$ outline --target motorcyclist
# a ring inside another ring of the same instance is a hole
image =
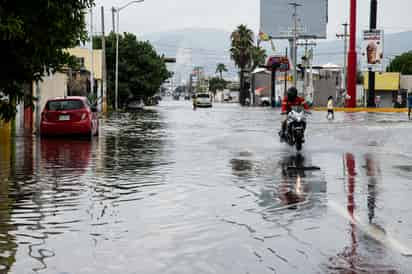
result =
[[[281,110],[281,114],[286,116],[286,118],[282,123],[282,129],[280,134],[281,138],[281,140],[284,140],[286,135],[287,119],[287,114],[291,111],[293,106],[303,106],[306,111],[310,109],[304,98],[298,96],[298,92],[296,88],[297,87],[290,87],[287,92],[286,96],[283,98],[282,103]]]

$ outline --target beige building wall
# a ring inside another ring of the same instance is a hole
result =
[[[77,48],[67,49],[70,54],[79,58],[84,58],[84,62],[85,68],[89,71],[91,71],[92,67],[92,60],[90,51],[88,48],[84,48],[76,47]],[[98,80],[102,80],[102,50],[93,50],[93,69],[94,79]]]
[[[55,97],[62,97],[67,96],[67,86],[68,76],[63,73],[58,72],[44,77],[42,82],[39,83],[40,91],[40,108],[42,112],[47,101],[47,100],[51,99]],[[36,85],[34,82],[33,87],[33,94],[37,97]]]

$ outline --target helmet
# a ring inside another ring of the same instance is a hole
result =
[[[287,97],[289,102],[293,102],[296,98],[298,93],[297,89],[294,87],[290,87],[287,92]]]

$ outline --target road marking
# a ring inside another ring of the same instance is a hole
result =
[[[333,201],[328,201],[328,206],[332,209],[342,217],[354,223],[357,227],[360,230],[367,235],[379,242],[385,246],[394,250],[404,256],[408,257],[412,257],[412,249],[403,245],[403,244],[393,237],[386,232],[383,231],[375,226],[363,221],[354,213],[353,219],[344,207]]]

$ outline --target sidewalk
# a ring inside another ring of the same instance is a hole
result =
[[[409,109],[405,108],[370,108],[362,107],[358,107],[356,108],[335,108],[333,109],[337,112],[360,112],[379,113],[407,113]],[[316,111],[327,111],[327,108],[325,107],[314,107],[313,109]]]

